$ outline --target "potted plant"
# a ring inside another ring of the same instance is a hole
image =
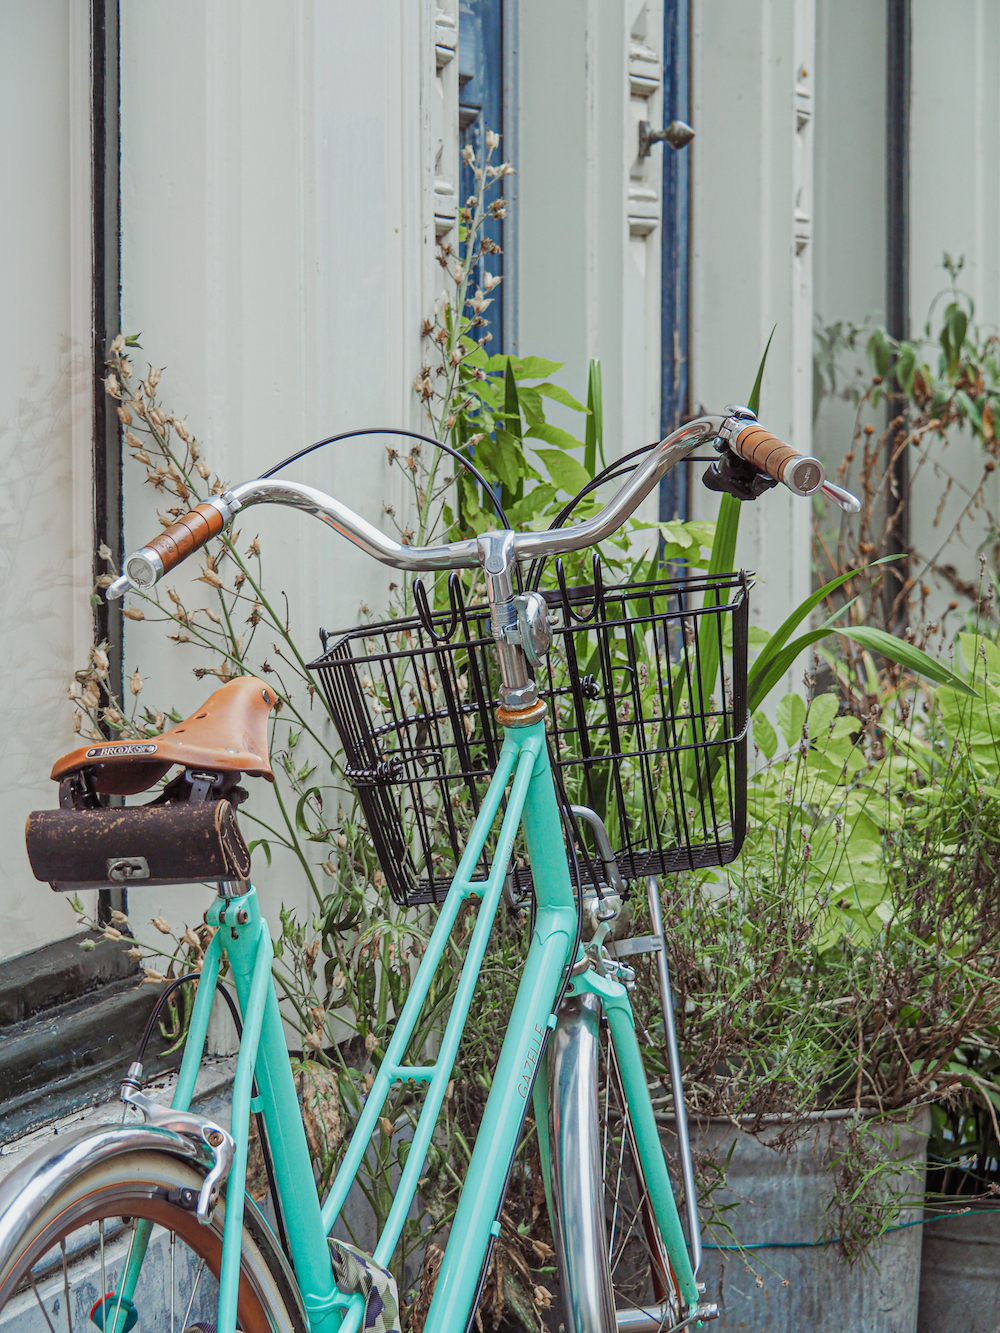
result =
[[[957,1110],[977,1101],[992,1116],[996,1093],[991,1080],[1000,1005],[1000,871],[996,869],[998,753],[992,736],[1000,727],[1000,651],[992,637],[963,633],[955,679],[933,686],[862,654],[864,679],[858,682],[843,658],[832,658],[842,678],[836,690],[788,695],[776,706],[777,733],[762,716],[754,722],[759,764],[750,781],[748,835],[739,861],[721,871],[687,875],[661,888],[689,1115],[701,1164],[707,1245],[702,1277],[746,1328],[800,1328],[807,1319],[853,1327],[915,1329],[921,1238],[925,1163],[932,1108],[939,1142]],[[851,704],[876,692],[882,703],[860,717]],[[669,1128],[670,1101],[661,1104]]]

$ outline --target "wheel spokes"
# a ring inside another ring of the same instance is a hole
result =
[[[44,1304],[38,1291],[33,1274],[29,1271],[28,1275],[30,1284],[38,1305],[42,1313],[48,1327],[51,1333],[56,1333]]]
[[[663,1328],[672,1322],[674,1288],[641,1165],[629,1107],[613,1046],[609,1040],[605,1047],[602,1075],[604,1079],[604,1175],[606,1195],[606,1214],[609,1219],[608,1251],[610,1268],[620,1315],[630,1308],[645,1315]]]
[[[99,1235],[100,1261],[100,1297],[102,1301],[106,1299],[107,1289],[105,1262],[105,1222],[104,1218],[100,1218],[98,1223]]]
[[[188,1321],[205,1265],[205,1258],[200,1258],[198,1267],[191,1293],[182,1323],[182,1329],[187,1327]]]
[[[68,1329],[68,1333],[73,1333],[70,1297],[67,1259],[66,1252],[65,1239],[63,1236],[60,1241],[66,1314]]]
[[[118,1290],[117,1301],[113,1318],[110,1327],[112,1333],[118,1333],[118,1318],[123,1297],[124,1284],[132,1254],[137,1230],[137,1220],[132,1218],[132,1229],[128,1249],[123,1267],[117,1283]],[[104,1327],[107,1331],[108,1326],[105,1318]],[[104,1312],[106,1317],[106,1306]]]

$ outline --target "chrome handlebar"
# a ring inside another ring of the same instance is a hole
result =
[[[290,505],[312,514],[371,555],[392,567],[415,572],[478,567],[480,563],[479,544],[475,538],[437,546],[414,547],[402,544],[390,538],[335,499],[303,484],[277,480],[258,480],[234,488],[230,493],[240,508],[263,502]],[[598,514],[581,524],[540,532],[518,532],[513,534],[514,558],[518,560],[569,553],[598,543],[619,529],[669,469],[692,451],[719,435],[723,417],[702,417],[683,426],[659,443],[645,458]]]
[[[405,545],[389,537],[338,500],[306,484],[276,479],[257,479],[236,486],[221,497],[232,514],[257,503],[278,503],[310,513],[382,563],[403,570],[418,572],[479,567],[480,543],[475,539],[424,547]],[[511,533],[515,560],[569,553],[600,542],[620,528],[664,475],[687,455],[718,436],[724,417],[707,415],[679,427],[650,451],[599,514],[580,524],[542,532]],[[133,586],[143,591],[153,586],[160,576],[159,561],[147,559],[144,549],[127,558],[124,572],[107,588],[107,599],[119,598]]]
[[[482,541],[475,539],[424,547],[405,545],[389,537],[338,500],[306,484],[276,479],[255,479],[224,492],[215,503],[223,511],[227,527],[237,512],[257,503],[278,503],[310,513],[382,563],[405,571],[420,572],[479,567],[482,560]],[[669,470],[698,448],[717,438],[729,418],[708,414],[682,425],[652,448],[599,513],[582,523],[541,532],[514,532],[506,534],[505,551],[515,560],[562,555],[597,544],[618,530]],[[132,587],[143,591],[153,586],[165,570],[156,552],[144,547],[125,560],[125,571],[107,588],[107,599],[119,598]],[[859,503],[853,497],[824,481],[819,463],[820,480],[814,489],[820,488],[845,509],[855,510]]]

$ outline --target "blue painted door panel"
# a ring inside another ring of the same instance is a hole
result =
[[[486,129],[501,133],[504,124],[503,79],[503,0],[459,0],[459,120],[461,146],[472,144],[478,162],[482,158]],[[502,285],[491,293],[493,303],[485,313],[490,325],[479,332],[492,334],[486,348],[491,355],[505,350],[503,315],[505,293]],[[461,204],[476,192],[476,183],[472,169],[463,162],[460,181]],[[504,221],[492,218],[483,229],[490,241],[504,249]],[[485,265],[480,260],[479,271],[486,267],[494,276],[503,274],[503,258],[502,254],[491,256]],[[501,139],[500,149],[494,150],[492,160],[495,165],[509,156]]]

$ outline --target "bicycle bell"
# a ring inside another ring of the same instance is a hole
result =
[[[513,604],[517,614],[517,631],[520,643],[529,664],[533,667],[539,667],[551,649],[553,638],[548,618],[547,606],[543,596],[535,591],[515,596]]]

